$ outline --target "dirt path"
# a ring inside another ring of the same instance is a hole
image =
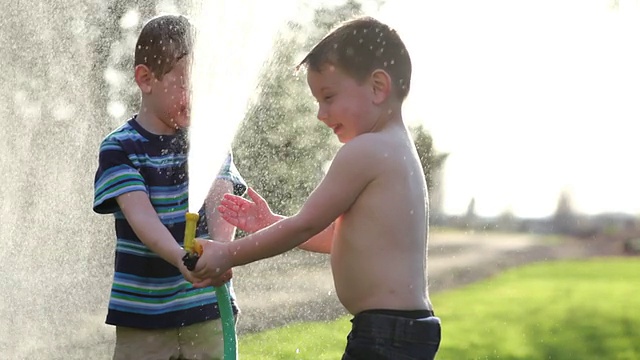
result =
[[[234,276],[236,292],[240,301],[242,313],[238,326],[238,334],[259,331],[295,322],[334,319],[346,313],[335,297],[328,256],[297,251],[281,256],[237,269]],[[497,273],[507,268],[529,262],[560,258],[586,256],[590,253],[588,248],[572,242],[567,244],[551,244],[549,240],[535,235],[521,234],[512,234],[443,232],[433,234],[430,239],[429,262],[429,281],[431,294],[482,279]]]

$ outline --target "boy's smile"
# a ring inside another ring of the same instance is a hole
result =
[[[373,113],[369,87],[367,82],[360,84],[355,80],[336,67],[331,65],[322,66],[321,72],[311,70],[307,71],[307,79],[310,89],[318,104],[317,118],[334,131],[340,142],[345,143],[360,134],[367,132],[367,124],[371,121]]]

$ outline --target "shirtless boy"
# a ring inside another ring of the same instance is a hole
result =
[[[252,201],[226,194],[219,211],[229,223],[252,234],[228,244],[201,239],[204,251],[193,274],[204,281],[196,282],[194,286],[206,286],[230,268],[277,255],[297,247],[311,251],[329,253],[336,292],[340,301],[354,317],[343,359],[433,359],[438,349],[441,336],[440,320],[434,316],[428,294],[427,279],[428,198],[424,174],[413,142],[402,117],[402,104],[409,92],[411,75],[411,60],[404,44],[395,30],[370,17],[363,17],[345,23],[330,33],[311,50],[300,64],[306,66],[308,85],[319,106],[317,117],[333,131],[343,145],[337,153],[325,177],[294,216],[288,217],[273,214],[264,200],[254,191],[249,192]]]

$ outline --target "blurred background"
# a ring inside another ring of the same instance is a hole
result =
[[[357,14],[369,14],[391,24],[404,38],[413,61],[412,89],[403,114],[412,131],[429,185],[431,219],[430,273],[432,292],[453,288],[491,275],[506,268],[531,261],[611,255],[633,255],[640,252],[640,175],[635,169],[636,121],[640,119],[640,0],[434,1],[418,3],[407,0],[367,1],[283,1],[256,11],[248,1],[232,7],[220,2],[221,15],[254,18],[251,28],[236,28],[218,36],[237,38],[234,48],[214,48],[232,70],[237,59],[253,56],[246,37],[253,36],[273,44],[268,57],[254,59],[261,70],[257,88],[249,97],[233,145],[236,165],[249,184],[265,196],[276,212],[292,215],[319,181],[339,144],[315,117],[316,106],[303,77],[294,70],[304,53],[336,24]],[[2,0],[4,15],[0,20],[0,52],[3,58],[0,74],[0,172],[4,177],[0,191],[0,352],[4,357],[38,359],[108,359],[113,345],[113,328],[103,325],[111,278],[114,248],[112,218],[92,213],[92,189],[100,140],[138,110],[139,95],[132,77],[134,45],[143,23],[155,14],[177,12],[196,17],[200,5],[197,1],[65,0],[38,3]],[[244,313],[238,327],[241,335],[297,321],[332,319],[345,314],[336,299],[326,256],[296,252],[237,270],[235,287]],[[277,31],[260,31],[268,16],[283,19]],[[228,119],[217,110],[212,98],[212,119],[222,127]],[[234,97],[234,83],[220,84]]]

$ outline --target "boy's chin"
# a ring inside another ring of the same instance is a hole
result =
[[[348,142],[351,139],[340,135],[336,135],[336,137],[340,143],[344,144]]]
[[[185,129],[189,127],[190,125],[190,120],[188,119],[178,119],[173,121],[177,129]]]

